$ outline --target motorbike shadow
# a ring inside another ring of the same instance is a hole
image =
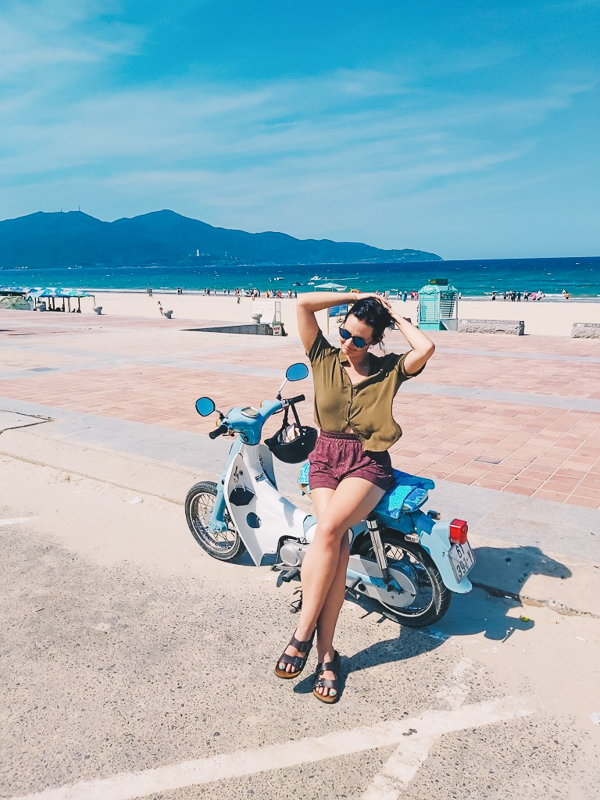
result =
[[[528,598],[526,584],[531,577],[538,575],[559,580],[566,580],[572,576],[572,572],[566,565],[546,554],[536,546],[494,547],[474,547],[476,564],[469,576],[473,585],[473,590],[465,595],[453,594],[449,610],[443,618],[433,626],[418,629],[402,628],[403,631],[415,630],[426,634],[440,644],[450,637],[483,633],[486,639],[502,641],[516,631],[528,631],[535,625],[532,619],[523,620],[507,613],[511,609],[525,607],[522,616],[529,617],[528,609],[535,608],[535,603],[528,603],[521,598]],[[361,599],[360,603],[366,612],[378,614],[377,608],[369,608]]]
[[[340,688],[342,694],[346,675],[378,665],[404,661],[437,649],[453,637],[483,634],[484,638],[501,643],[506,641],[514,634],[525,633],[535,627],[535,621],[528,616],[535,613],[535,607],[524,605],[519,597],[528,595],[524,587],[530,576],[541,575],[561,580],[568,579],[572,574],[568,567],[544,553],[537,547],[526,546],[510,548],[475,547],[477,563],[470,576],[474,587],[470,593],[463,595],[454,594],[447,614],[434,626],[419,628],[397,626],[397,635],[375,643],[349,656],[342,657],[342,676]],[[364,612],[361,618],[389,628],[395,625],[381,613],[381,608],[368,598],[347,595],[346,602],[355,604]],[[313,674],[296,683],[295,692],[304,693],[312,691]],[[515,613],[515,609],[522,609],[522,614]]]

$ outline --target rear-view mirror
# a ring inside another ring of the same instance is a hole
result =
[[[211,398],[207,397],[201,397],[196,401],[195,406],[196,410],[200,416],[207,416],[211,414],[216,408],[214,403]]]
[[[299,362],[288,367],[286,371],[286,379],[289,381],[298,381],[303,379],[307,377],[309,373],[308,367],[303,363]]]

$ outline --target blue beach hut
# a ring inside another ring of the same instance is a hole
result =
[[[419,289],[418,328],[425,330],[458,330],[458,290],[454,287],[448,285],[448,279],[435,278],[430,280],[429,284]]]

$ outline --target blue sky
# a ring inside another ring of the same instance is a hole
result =
[[[600,254],[600,0],[505,0],[496,4],[471,0],[355,0],[293,3],[254,0],[2,0],[0,14],[0,218],[77,208],[106,221],[165,208],[218,225],[254,231],[281,230],[298,237],[361,241],[385,248],[411,247],[436,252],[446,258],[526,257]]]

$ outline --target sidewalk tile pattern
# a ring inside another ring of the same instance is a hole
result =
[[[600,508],[600,412],[541,405],[539,398],[584,398],[600,401],[600,341],[537,336],[517,337],[434,332],[432,336],[439,349],[422,375],[412,381],[410,393],[401,389],[392,407],[404,434],[390,452],[397,468],[431,477],[596,509]],[[299,340],[195,332],[189,328],[219,324],[214,321],[175,321],[0,311],[0,396],[163,427],[205,434],[214,427],[215,418],[201,419],[194,410],[195,398],[208,393],[222,410],[241,403],[256,405],[275,394],[287,364],[306,358]],[[435,394],[435,388],[487,389],[486,399]],[[307,381],[293,388],[308,397],[301,416],[312,423],[312,385]],[[398,353],[409,348],[400,333],[387,336],[387,348]],[[506,403],[506,392],[524,393],[530,402]],[[280,416],[269,421],[268,433],[280,425]],[[419,383],[429,390],[420,394]]]

